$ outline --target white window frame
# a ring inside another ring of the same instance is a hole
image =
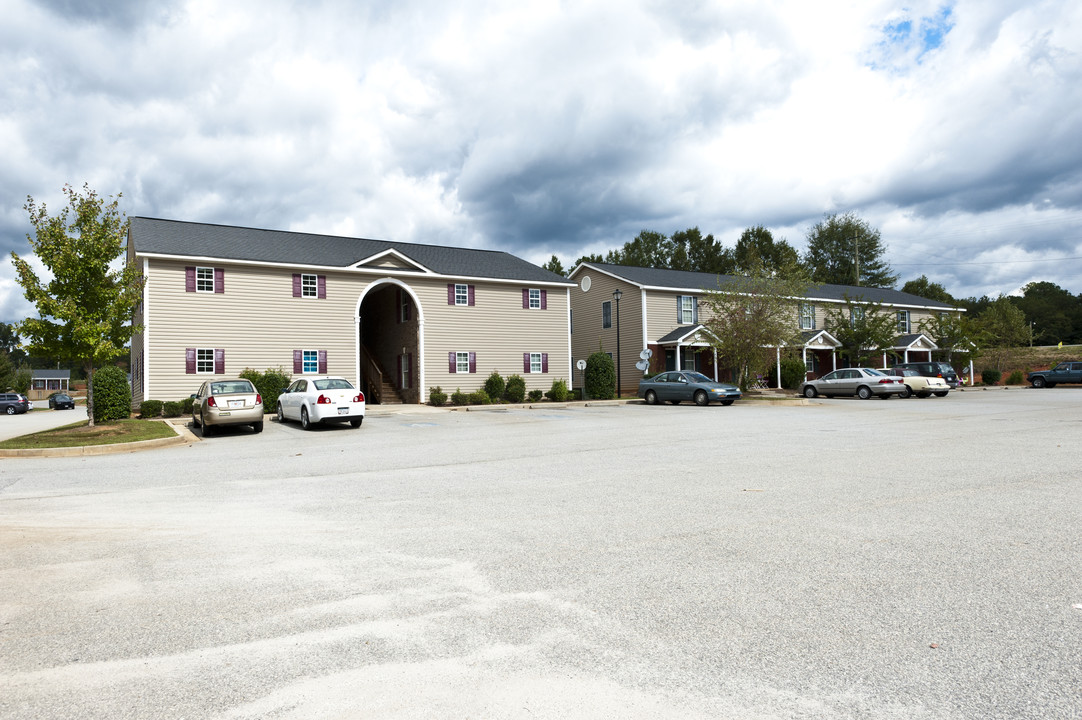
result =
[[[530,374],[539,374],[543,372],[542,357],[542,353],[536,353],[530,352]]]
[[[319,370],[319,357],[318,350],[302,350],[302,374],[318,374]]]
[[[215,285],[214,268],[210,267],[196,267],[195,274],[195,286],[196,292],[207,293],[213,293],[215,289]]]
[[[851,323],[851,327],[855,328],[859,320],[863,319],[864,315],[864,308],[859,306],[855,306],[851,308],[851,315],[850,319]]]
[[[315,274],[307,274],[301,273],[301,298],[318,298],[318,276]]]
[[[681,296],[680,305],[680,324],[694,324],[695,297],[694,296]]]
[[[899,332],[903,334],[907,334],[911,332],[910,312],[907,310],[897,310],[898,328]]]
[[[196,348],[196,374],[214,374],[215,363],[214,362],[214,348]]]
[[[456,283],[454,286],[455,290],[455,306],[468,306],[468,284],[460,284]]]
[[[800,330],[810,330],[815,329],[815,305],[808,303],[802,303],[800,309]]]
[[[532,288],[528,290],[528,303],[529,309],[541,309],[541,290]]]
[[[456,351],[456,374],[469,374],[469,352],[460,352]]]

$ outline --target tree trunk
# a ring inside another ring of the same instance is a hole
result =
[[[89,420],[89,427],[95,427],[94,416],[93,378],[94,372],[93,364],[91,363],[84,367],[87,375],[87,412]]]

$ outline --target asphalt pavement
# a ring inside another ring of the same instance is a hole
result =
[[[948,398],[815,401],[803,406],[737,405],[727,407],[619,405],[373,413],[360,429],[268,424],[260,435],[240,428],[171,448],[123,455],[0,460],[0,718],[839,718],[1044,720],[1082,716],[1082,392],[1058,389],[952,393]]]

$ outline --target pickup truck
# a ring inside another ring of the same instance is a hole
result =
[[[1060,383],[1082,383],[1082,362],[1070,361],[1072,362],[1062,362],[1051,369],[1031,372],[1027,376],[1027,380],[1035,388],[1052,387]]]

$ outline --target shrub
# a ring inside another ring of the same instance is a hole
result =
[[[553,381],[551,388],[545,395],[551,400],[558,402],[566,402],[570,394],[569,392],[566,381],[562,379],[557,379]]]
[[[987,368],[981,371],[981,381],[986,385],[994,385],[998,383],[1002,377],[1002,373],[1000,370],[992,368]]]
[[[451,396],[452,405],[461,406],[469,404],[470,401],[469,394],[462,392],[459,387]]]
[[[430,389],[429,400],[430,404],[437,406],[442,406],[448,401],[448,396],[439,385]]]
[[[286,374],[280,366],[276,369],[269,369],[262,373],[248,367],[238,376],[251,381],[262,398],[264,412],[275,412],[277,407],[277,401],[282,390],[291,384],[291,375]]]
[[[543,397],[544,393],[539,389],[535,389],[529,391],[528,395],[530,402],[540,402]]]
[[[585,389],[588,397],[598,399],[612,399],[615,395],[616,374],[613,360],[606,352],[598,351],[588,357],[585,372]]]
[[[95,372],[93,380],[93,400],[94,404],[93,413],[95,422],[106,422],[128,418],[131,413],[131,392],[126,373],[117,366],[106,366]]]
[[[161,416],[163,411],[163,402],[158,400],[145,400],[140,403],[140,409],[139,414],[142,419],[156,418]]]
[[[498,402],[504,397],[506,385],[504,380],[497,371],[494,370],[487,379],[484,384],[484,390],[492,402]]]
[[[523,402],[526,396],[526,388],[524,379],[520,375],[514,374],[507,378],[504,397],[511,403],[519,403]]]
[[[1021,370],[1014,370],[1009,376],[1005,384],[1010,385],[1020,385],[1024,384],[1024,376]]]
[[[191,415],[192,413],[194,402],[194,398],[188,397],[180,401],[181,405],[181,415]]]
[[[181,414],[181,402],[177,401],[165,401],[162,408],[162,413],[164,417],[171,418],[179,417]]]
[[[484,389],[479,389],[469,394],[469,400],[470,404],[481,405],[486,405],[491,404],[491,399]]]
[[[798,358],[786,358],[781,360],[781,384],[782,388],[793,390],[799,388],[806,378],[806,367],[803,361]],[[777,377],[776,372],[776,365],[770,371],[770,379],[775,381]]]

